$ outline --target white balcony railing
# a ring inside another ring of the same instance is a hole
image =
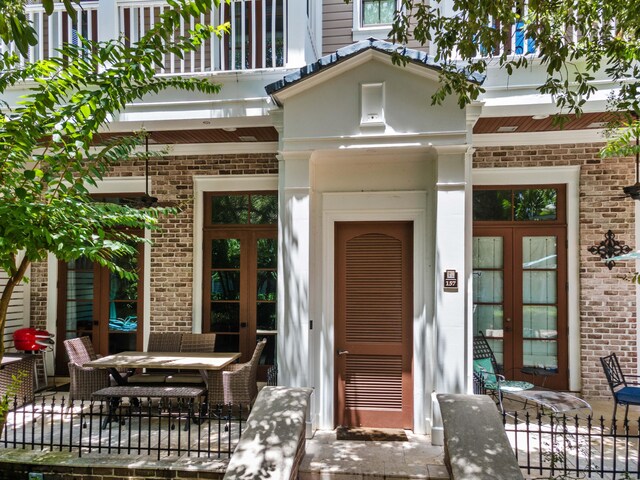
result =
[[[198,23],[209,25],[218,25],[226,22],[230,23],[230,33],[220,39],[216,37],[205,43],[196,51],[190,52],[182,58],[174,54],[166,54],[163,67],[158,69],[159,74],[193,74],[220,71],[245,70],[282,67],[286,64],[287,47],[286,42],[287,0],[232,0],[230,5],[222,2],[220,8],[200,17],[181,24],[175,35],[184,36]],[[82,1],[79,8],[77,20],[73,21],[65,12],[62,4],[57,4],[52,15],[46,16],[40,4],[27,6],[27,15],[37,31],[40,42],[29,50],[28,62],[60,56],[58,50],[64,43],[78,43],[78,35],[98,41],[98,27],[103,28],[107,31],[114,31],[108,23],[117,22],[117,31],[122,33],[127,43],[136,42],[153,26],[168,6],[163,0],[124,0],[117,3],[117,18],[98,18],[98,1]],[[0,51],[15,51],[15,45],[1,44]]]
[[[97,15],[98,1],[92,1],[82,2],[82,9],[78,11],[76,23],[67,15],[62,4],[56,4],[53,12],[49,17],[45,14],[44,10],[40,4],[26,5],[26,16],[32,23],[40,40],[38,44],[29,48],[28,59],[21,58],[22,65],[26,61],[36,61],[61,56],[57,50],[65,43],[78,43],[78,34],[90,39],[97,40],[98,19]],[[15,43],[8,44],[0,43],[0,52],[16,52]]]

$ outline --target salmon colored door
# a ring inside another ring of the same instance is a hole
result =
[[[393,428],[413,428],[412,373],[413,263],[413,224],[409,222],[336,222],[335,228],[335,340],[336,422],[337,426]]]

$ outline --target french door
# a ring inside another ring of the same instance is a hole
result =
[[[205,194],[205,203],[203,237],[204,270],[203,275],[203,331],[216,333],[216,351],[227,352],[241,352],[243,362],[251,358],[257,341],[266,338],[267,344],[259,361],[258,377],[265,381],[268,368],[276,363],[277,326],[277,194],[273,192],[214,192]]]
[[[413,418],[412,338],[413,298],[413,224],[409,222],[335,222],[335,342],[336,422],[337,426],[364,427],[412,428]]]
[[[85,258],[69,262],[59,262],[58,277],[58,303],[56,355],[56,372],[63,375],[67,370],[67,359],[62,340],[84,336],[90,336],[96,353],[104,355],[131,350],[142,350],[143,286],[144,282],[142,265],[144,264],[143,245],[139,243],[136,255],[118,258],[116,262],[124,269],[137,272],[138,276],[137,280],[126,280],[104,267]]]
[[[242,352],[242,361],[248,361],[253,353],[257,341],[265,337],[268,342],[259,365],[259,377],[265,380],[267,368],[275,363],[277,326],[277,231],[271,227],[206,232],[205,236],[205,270],[204,295],[207,305],[204,312],[204,331],[216,333],[216,351],[227,352]]]
[[[546,225],[500,226],[476,226],[474,227],[473,250],[473,308],[474,334],[483,333],[487,338],[507,378],[526,380],[546,387],[563,390],[568,388],[567,288],[566,253],[566,227]]]

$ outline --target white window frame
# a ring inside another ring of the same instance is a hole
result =
[[[193,176],[194,188],[193,243],[193,291],[192,314],[192,333],[201,333],[203,329],[203,292],[202,288],[203,276],[203,244],[204,234],[203,230],[204,220],[204,197],[206,192],[264,191],[278,191],[278,176],[269,174],[258,174],[254,175]]]
[[[363,26],[362,21],[362,4],[363,0],[353,0],[353,28],[352,32],[354,41],[360,41],[368,39],[369,37],[373,37],[382,39],[386,39],[391,30],[391,24]],[[396,2],[396,10],[399,6],[397,0]]]

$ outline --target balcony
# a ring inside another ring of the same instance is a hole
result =
[[[186,35],[196,24],[217,25],[228,22],[231,31],[221,39],[214,38],[202,45],[200,49],[181,58],[174,54],[166,54],[162,68],[158,68],[157,74],[178,74],[183,75],[279,68],[287,65],[287,0],[232,0],[230,5],[222,2],[218,9],[189,22],[182,22],[176,36]],[[41,4],[33,4],[26,7],[28,17],[33,24],[41,41],[29,50],[28,58],[22,60],[31,62],[59,56],[58,49],[65,43],[77,44],[79,36],[96,41],[104,41],[122,34],[127,44],[133,43],[143,36],[154,24],[167,7],[167,2],[160,0],[102,0],[98,1],[82,1],[77,8],[78,14],[75,22],[66,13],[62,4],[56,4],[53,14],[46,16]],[[0,52],[15,51],[15,44],[1,44]]]

